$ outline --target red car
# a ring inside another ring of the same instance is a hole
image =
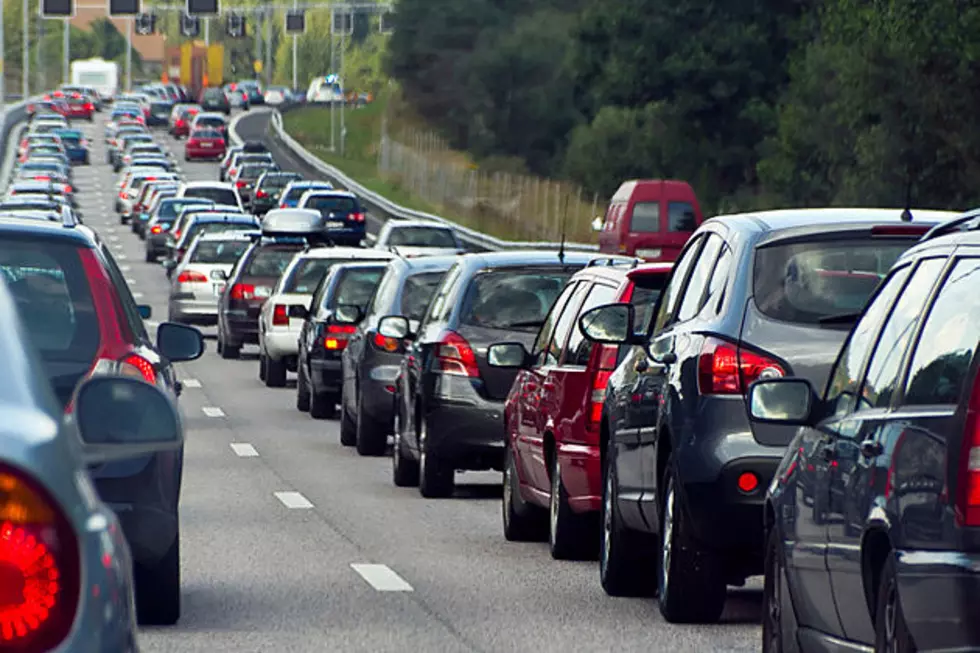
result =
[[[190,132],[190,126],[194,119],[201,111],[200,107],[191,106],[177,108],[175,114],[172,118],[172,122],[170,132],[173,137],[178,139],[182,137],[187,136]]]
[[[552,557],[559,559],[585,559],[593,556],[598,544],[603,479],[601,462],[604,446],[599,428],[606,385],[623,353],[618,346],[595,344],[585,338],[579,327],[579,317],[596,306],[618,302],[633,304],[637,313],[636,324],[646,331],[658,298],[669,279],[672,263],[630,264],[598,260],[573,276],[552,308],[539,333],[531,360],[517,375],[506,400],[504,418],[508,462],[504,470],[503,519],[505,537],[509,540],[541,539],[548,533]]]
[[[185,144],[185,161],[190,161],[194,159],[219,159],[224,157],[226,149],[226,144],[223,134],[214,129],[208,128],[206,129],[198,129],[192,132]]]
[[[67,100],[67,117],[70,119],[86,119],[90,121],[94,121],[94,116],[95,108],[93,103],[79,93],[73,93]]]

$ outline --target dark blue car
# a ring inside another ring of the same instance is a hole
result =
[[[296,181],[290,183],[282,193],[280,197],[280,203],[278,208],[296,208],[300,200],[305,193],[310,190],[333,190],[333,185],[328,182],[320,181]]]
[[[307,191],[300,200],[298,208],[312,209],[320,213],[324,221],[324,225],[331,241],[335,244],[349,246],[359,246],[366,235],[366,213],[356,196],[348,191],[330,190],[317,190]]]
[[[90,160],[89,154],[88,143],[80,130],[74,129],[57,129],[54,133],[60,137],[65,148],[67,156],[72,163],[78,163],[89,164]]]

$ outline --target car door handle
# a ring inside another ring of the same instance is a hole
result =
[[[883,446],[881,443],[874,440],[866,440],[860,444],[860,448],[861,454],[866,458],[874,458],[880,455],[883,451]]]

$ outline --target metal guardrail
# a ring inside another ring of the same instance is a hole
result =
[[[326,163],[307,150],[283,129],[281,112],[273,109],[270,124],[274,136],[297,158],[326,177],[353,192],[375,213],[394,219],[430,221],[452,227],[463,241],[489,251],[520,249],[558,249],[561,244],[557,242],[509,241],[495,238],[468,228],[436,215],[407,208],[394,203],[383,196],[363,186],[356,181],[348,177],[340,169]],[[567,251],[598,251],[598,245],[566,242],[564,246]],[[239,120],[249,114],[242,114],[233,120],[229,130],[234,144],[240,144],[241,140],[235,128]]]
[[[9,184],[12,173],[17,144],[11,141],[21,123],[26,121],[28,117],[27,106],[32,102],[40,101],[41,96],[35,96],[22,101],[5,105],[2,111],[2,123],[0,123],[0,143],[3,159],[0,163],[0,183],[5,191]]]

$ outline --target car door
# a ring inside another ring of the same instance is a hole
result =
[[[795,506],[785,506],[779,515],[786,548],[787,575],[798,613],[799,624],[826,633],[841,636],[843,631],[833,596],[827,560],[827,531],[825,527],[830,490],[827,478],[833,430],[854,412],[863,370],[879,330],[908,279],[910,268],[904,267],[895,271],[886,279],[847,339],[830,373],[824,400],[828,415],[817,428],[803,428],[795,443],[799,453],[799,463],[796,467],[796,492],[786,494],[794,498]]]

